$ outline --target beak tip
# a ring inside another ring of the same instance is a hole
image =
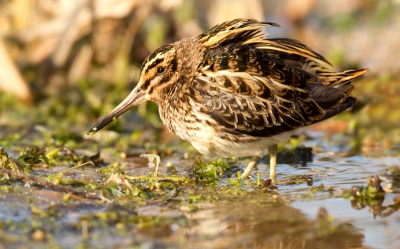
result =
[[[97,127],[93,127],[92,130],[91,128],[87,134],[88,135],[94,135],[97,131]]]
[[[121,115],[131,108],[136,105],[135,102],[138,98],[137,94],[134,89],[134,91],[132,91],[130,95],[122,102],[108,114],[101,119],[88,131],[87,135],[92,135],[94,134],[116,119]]]

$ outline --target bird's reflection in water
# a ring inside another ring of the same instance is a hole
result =
[[[362,248],[364,236],[359,229],[347,222],[340,222],[331,217],[324,208],[320,208],[315,220],[308,219],[301,211],[286,204],[275,196],[267,197],[263,200],[259,198],[252,199],[249,193],[249,196],[240,201],[220,201],[215,204],[209,204],[202,206],[195,213],[186,213],[187,217],[195,221],[196,225],[186,230],[186,236],[190,237],[194,236],[199,238],[193,247],[212,248],[323,248]]]

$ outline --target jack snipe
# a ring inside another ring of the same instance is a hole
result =
[[[326,68],[332,66],[325,58],[298,41],[284,38],[266,39],[262,29],[266,26],[280,26],[276,24],[245,19],[236,19],[216,26],[201,35],[184,39],[161,47],[148,56],[141,68],[139,82],[126,99],[107,115],[100,120],[88,133],[92,135],[131,108],[146,101],[152,101],[158,104],[162,121],[169,129],[183,139],[188,141],[202,154],[223,157],[231,157],[252,156],[252,160],[241,176],[247,178],[267,147],[270,153],[270,177],[276,184],[276,167],[277,143],[288,140],[299,128],[330,118],[354,105],[357,100],[349,95],[354,87],[351,81],[368,70],[367,69],[330,72]]]

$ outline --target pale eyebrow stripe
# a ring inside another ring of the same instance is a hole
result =
[[[146,63],[144,68],[143,69],[145,73],[153,67],[155,66],[153,65],[156,61],[157,63],[161,62],[165,57],[165,55],[163,52],[162,54],[158,54],[153,58]]]
[[[146,68],[144,72],[145,72],[145,74],[151,69],[153,68],[164,60],[163,58],[158,58],[160,59],[157,59],[149,65],[149,63],[147,63],[148,66]]]
[[[145,64],[142,65],[141,71],[142,73],[142,71],[147,73],[149,69],[149,65],[152,65],[155,61],[156,60],[164,58],[165,60],[166,55],[170,52],[171,52],[175,51],[175,47],[172,45],[166,45],[164,46],[163,46],[154,51],[146,60],[149,60],[144,62]]]

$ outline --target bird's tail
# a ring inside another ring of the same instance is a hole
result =
[[[319,83],[311,84],[310,88],[312,99],[321,107],[325,110],[326,115],[321,121],[329,118],[351,107],[356,103],[356,99],[350,95],[354,88],[354,85],[352,84],[352,80],[366,72],[369,69],[361,69],[357,70],[349,70],[341,72],[316,72],[320,79]]]
[[[358,70],[348,70],[340,72],[317,72],[317,74],[320,78],[322,83],[327,86],[331,86],[336,88],[340,88],[340,87],[349,83],[351,83],[352,80],[368,71],[368,69],[360,69]]]

